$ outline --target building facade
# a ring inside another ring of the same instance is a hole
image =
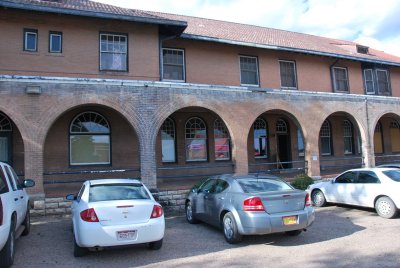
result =
[[[99,178],[140,177],[149,187],[172,191],[187,189],[201,178],[222,173],[272,172],[288,178],[299,172],[317,177],[334,174],[351,167],[371,166],[400,160],[400,58],[351,42],[252,26],[198,18],[118,8],[85,0],[34,0],[0,1],[0,160],[12,164],[19,175],[36,180],[36,186],[31,193],[37,197],[60,197],[78,191],[83,180]]]

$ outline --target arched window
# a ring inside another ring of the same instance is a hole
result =
[[[70,165],[84,165],[107,164],[111,164],[110,143],[110,128],[106,119],[98,113],[94,112],[83,112],[74,118],[70,126]]]
[[[215,154],[215,160],[230,160],[230,138],[229,133],[225,125],[220,119],[216,119],[214,122],[214,132]]]
[[[399,121],[392,120],[390,123],[390,128],[391,142],[392,152],[400,152],[400,126],[398,122]]]
[[[255,157],[258,158],[266,158],[268,157],[267,150],[268,146],[267,131],[267,125],[265,120],[261,118],[257,118],[253,125],[254,135],[254,147]]]
[[[330,124],[326,119],[321,126],[320,135],[321,154],[322,155],[332,155],[331,142],[331,129]]]
[[[10,163],[11,165],[11,142],[12,126],[11,122],[8,117],[1,113],[0,114],[0,161],[3,162]]]
[[[162,158],[162,162],[176,162],[176,144],[175,125],[174,121],[170,118],[167,118],[164,122],[161,128],[161,134]]]
[[[185,134],[186,156],[186,161],[207,161],[207,131],[206,126],[203,120],[196,117],[194,117],[189,119],[186,123],[185,128]]]
[[[377,154],[383,153],[383,142],[382,135],[383,135],[382,131],[382,127],[380,122],[378,122],[375,128],[374,135],[374,153]]]
[[[288,133],[287,126],[286,122],[282,119],[278,119],[276,123],[276,133],[279,134],[286,134]]]
[[[343,123],[343,128],[344,146],[344,153],[347,154],[352,154],[353,152],[353,128],[351,122],[348,120],[344,120]]]

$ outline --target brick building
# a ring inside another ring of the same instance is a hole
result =
[[[0,6],[0,160],[11,163],[20,175],[34,179],[37,185],[31,194],[37,197],[59,197],[77,190],[83,181],[90,178],[113,177],[141,177],[148,186],[164,190],[187,189],[202,177],[222,173],[273,172],[289,177],[302,171],[316,177],[336,173],[350,167],[368,166],[400,160],[400,58],[356,43],[273,29],[206,19],[120,8],[85,0],[2,0]]]

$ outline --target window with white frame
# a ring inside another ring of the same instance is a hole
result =
[[[174,121],[170,118],[167,118],[164,122],[161,128],[161,135],[162,157],[162,162],[176,162],[176,142],[175,125]]]
[[[332,69],[333,75],[333,79],[334,91],[344,92],[348,92],[349,91],[348,75],[347,68],[337,67],[333,67]]]
[[[288,132],[288,130],[286,122],[282,119],[278,119],[276,123],[276,133],[279,134],[287,134]]]
[[[387,96],[391,95],[391,87],[390,82],[389,71],[385,69],[384,69],[367,68],[363,70],[363,74],[364,84],[366,94],[370,94],[383,95]]]
[[[214,122],[214,132],[215,154],[215,160],[230,160],[230,138],[229,133],[225,125],[220,119],[216,119]]]
[[[205,124],[202,119],[196,117],[192,117],[186,122],[185,127],[185,137],[186,157],[186,161],[207,161],[207,129]]]
[[[331,145],[331,129],[330,124],[326,119],[321,126],[320,135],[321,154],[322,155],[330,155],[332,154]]]
[[[110,128],[106,118],[96,112],[83,112],[74,118],[70,126],[70,165],[86,165],[107,164],[111,164],[110,139]]]
[[[241,80],[241,84],[244,85],[258,86],[259,84],[258,69],[258,64],[257,57],[244,56],[240,56],[240,64]]]
[[[24,51],[37,52],[38,50],[38,31],[35,29],[24,29]]]
[[[280,67],[281,87],[284,88],[296,89],[297,87],[296,68],[295,62],[293,61],[289,61],[281,60],[279,61]]]
[[[367,95],[368,94],[375,94],[374,79],[373,70],[371,69],[364,69],[364,82]]]
[[[100,70],[121,71],[127,71],[128,69],[127,57],[128,49],[128,36],[123,34],[116,34],[100,33]]]
[[[344,153],[347,154],[352,154],[353,152],[353,128],[351,122],[348,120],[344,120],[343,123],[343,128],[344,146]]]
[[[267,147],[268,143],[267,134],[267,124],[265,120],[261,118],[257,118],[253,125],[254,147],[255,158],[267,158],[268,156]]]
[[[49,35],[49,52],[52,53],[62,53],[62,33],[60,32],[50,32]]]
[[[184,50],[180,49],[175,49],[163,48],[163,80],[185,81],[185,67],[184,62],[185,64],[184,55]]]

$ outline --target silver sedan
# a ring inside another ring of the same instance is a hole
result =
[[[310,197],[305,191],[297,190],[277,177],[266,175],[244,175],[240,176],[236,175],[223,175],[212,177],[208,179],[198,187],[194,187],[189,194],[186,201],[186,218],[189,223],[197,223],[199,220],[223,229],[224,236],[228,243],[236,243],[241,241],[243,235],[261,235],[273,233],[284,232],[289,235],[298,235],[313,223],[315,216],[314,208],[311,205]]]

